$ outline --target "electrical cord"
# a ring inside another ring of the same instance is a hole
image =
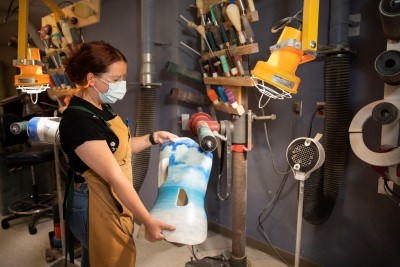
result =
[[[290,172],[290,167],[288,166],[286,172],[280,172],[276,169],[275,164],[275,160],[273,155],[272,148],[270,144],[267,130],[266,123],[264,123],[264,127],[266,138],[272,161],[274,170],[277,174],[284,175],[280,185],[273,198],[267,205],[260,214],[258,218],[258,229],[264,238],[270,245],[274,251],[278,256],[285,264],[289,265],[288,263],[273,246],[262,224],[262,222],[266,220],[274,208],[280,196],[285,185]],[[292,140],[294,137],[295,119],[293,116],[292,125]],[[262,110],[263,114],[264,116],[264,110]]]
[[[400,207],[400,202],[392,197],[390,194],[391,193],[387,190],[389,189],[385,184],[384,188],[386,195],[389,199],[399,207]]]
[[[316,115],[319,111],[318,107],[313,114],[311,119],[310,124],[308,135],[308,137],[311,137],[312,130],[314,121],[316,117]]]
[[[384,181],[384,185],[388,192],[389,192],[398,199],[400,200],[400,196],[398,195],[389,187],[388,182],[385,178]]]
[[[14,2],[14,0],[11,0],[7,11],[7,14],[3,22],[5,25],[8,21],[8,20],[15,12],[19,7],[19,5],[17,5],[11,12],[11,8]]]
[[[266,122],[264,121],[263,123],[265,135],[268,147],[268,148],[270,151],[270,156],[272,161],[272,165],[275,172],[276,173],[280,175],[284,175],[290,172],[290,168],[289,167],[287,171],[279,171],[276,167],[275,157],[272,150],[271,144],[270,144],[268,132]],[[292,123],[292,140],[294,137],[294,133],[295,123],[295,119],[293,116]],[[262,115],[265,116],[264,110],[262,108]]]
[[[290,170],[286,172],[284,170],[283,172],[279,171],[276,167],[275,159],[269,139],[268,131],[267,126],[265,121],[263,122],[264,130],[265,134],[268,148],[270,152],[270,157],[272,161],[272,165],[275,172],[276,173],[280,175],[284,175],[289,172],[290,172]],[[255,93],[253,87],[252,91],[253,95],[257,98],[258,101],[260,101],[260,99]],[[292,133],[294,130],[294,120],[295,118],[293,116],[292,125]],[[260,108],[262,112],[262,115],[265,116],[265,113],[263,108]],[[266,105],[268,103],[267,101]]]
[[[264,128],[266,139],[272,162],[272,165],[275,172],[280,175],[284,175],[280,185],[275,194],[273,198],[261,212],[258,217],[258,224],[257,229],[268,243],[276,254],[285,264],[289,266],[289,264],[280,254],[274,247],[265,230],[262,223],[266,220],[274,208],[280,196],[288,178],[290,171],[290,166],[287,167],[287,171],[283,172],[278,171],[276,167],[275,161],[275,157],[273,153],[269,138],[267,127],[264,121]],[[294,115],[292,121],[291,134],[291,138],[294,139],[295,127],[295,118]],[[262,115],[265,116],[264,108],[261,107]],[[255,97],[259,100],[257,95],[255,94],[253,89],[252,91]]]
[[[271,28],[271,32],[274,33],[278,32],[279,31],[294,20],[296,20],[301,24],[302,24],[302,20],[300,17],[301,13],[302,15],[302,10],[300,10],[294,15],[293,16],[284,18],[280,20]]]
[[[270,214],[274,208],[277,202],[286,183],[289,173],[287,173],[282,180],[280,185],[272,200],[271,200],[263,210],[258,217],[258,224],[257,229],[259,233],[261,233],[264,238],[269,244],[273,250],[284,263],[289,266],[289,264],[280,254],[275,248],[269,238],[262,224],[267,218]]]
[[[192,246],[187,246],[195,260],[199,260],[198,259],[194,251],[194,245],[190,245]]]
[[[268,243],[279,258],[288,266],[290,265],[275,248],[272,243],[267,234],[263,226],[263,221],[265,221],[273,210],[281,194],[289,176],[290,170],[290,165],[287,166],[287,171],[283,172],[278,171],[275,165],[275,159],[269,139],[266,123],[264,121],[264,129],[268,147],[272,161],[272,165],[275,172],[280,175],[284,175],[284,176],[273,198],[266,206],[259,215],[257,221],[258,221],[257,230]],[[254,87],[252,90],[253,95],[257,98],[259,103],[259,107],[262,111],[262,115],[265,116],[264,107],[269,103],[270,97],[262,107],[260,107],[261,99],[255,93]],[[293,140],[295,132],[296,124],[295,125],[296,119],[294,115],[292,121],[291,133],[291,137]],[[250,59],[248,59],[248,67],[250,67]]]

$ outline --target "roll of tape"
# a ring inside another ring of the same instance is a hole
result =
[[[377,104],[373,109],[372,112],[372,116],[373,120],[382,124],[388,124],[393,123],[399,121],[400,115],[399,109],[394,105],[391,103],[385,102]]]
[[[400,146],[384,153],[380,153],[370,150],[366,145],[363,138],[363,127],[367,120],[372,117],[372,111],[376,106],[380,104],[389,102],[395,106],[400,107],[400,100],[389,100],[385,101],[381,100],[378,100],[367,105],[362,108],[354,117],[350,125],[349,130],[349,134],[350,144],[354,153],[362,160],[367,163],[371,165],[380,166],[391,166],[396,165],[400,163]]]
[[[400,83],[400,51],[394,50],[387,50],[382,53],[376,58],[375,63],[375,68],[382,80],[386,83],[392,85],[399,85]]]
[[[385,37],[388,39],[397,41],[400,40],[400,4],[395,2],[399,2],[398,1],[388,0],[381,0],[379,7],[379,10],[382,24]]]

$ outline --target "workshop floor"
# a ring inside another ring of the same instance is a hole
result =
[[[6,230],[0,229],[0,266],[13,267],[29,267],[64,266],[63,261],[47,263],[45,255],[46,249],[50,248],[49,238],[48,233],[54,230],[52,220],[43,218],[37,226],[38,233],[34,235],[30,235],[28,231],[28,221],[23,218],[11,222],[11,227]],[[190,262],[193,257],[190,246],[176,246],[170,243],[164,241],[153,243],[140,239],[135,239],[138,254],[136,267],[157,267],[161,266],[166,267],[184,267],[187,262]],[[220,235],[210,231],[207,239],[204,243],[194,246],[194,251],[197,258],[201,259],[208,256],[218,256],[224,251],[229,251],[231,246],[231,241]],[[286,265],[280,261],[266,254],[248,247],[246,249],[247,255],[252,267],[282,267]]]

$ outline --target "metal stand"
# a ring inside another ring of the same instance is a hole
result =
[[[65,227],[63,215],[63,194],[61,184],[60,168],[59,163],[60,162],[59,155],[59,150],[58,143],[56,140],[54,143],[54,156],[55,162],[56,182],[57,197],[60,223],[61,237],[62,249],[63,255],[66,255],[65,242]]]
[[[304,180],[300,180],[299,183],[299,190],[298,207],[297,220],[296,239],[295,258],[295,267],[299,267],[300,255],[301,238],[302,220],[303,205],[304,197]]]

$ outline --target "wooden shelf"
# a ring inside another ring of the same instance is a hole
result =
[[[244,106],[239,105],[236,109],[229,105],[225,105],[224,103],[220,103],[216,105],[212,105],[216,108],[215,109],[222,112],[231,114],[236,115],[241,115],[246,112],[245,111],[243,107]]]
[[[212,78],[210,77],[204,78],[204,84],[213,85],[225,85],[230,86],[228,85],[235,86],[246,86],[250,87],[254,86],[254,83],[252,79],[248,76],[243,76],[245,77],[222,77]]]
[[[241,46],[236,46],[237,54],[240,56],[250,54],[258,53],[259,51],[258,43],[252,43],[252,44]],[[225,54],[225,50],[218,50],[220,51],[215,51],[212,53],[204,53],[203,55],[203,59],[207,60],[214,57],[214,56],[218,56],[218,57]],[[232,54],[231,49],[232,48],[228,48],[230,53]]]
[[[253,87],[255,84],[250,76],[243,76],[221,77],[223,76],[214,78],[210,77],[202,79],[208,91],[209,90],[213,90],[210,85],[219,86],[231,89],[238,104],[238,108],[233,108],[230,104],[228,105],[221,102],[217,104],[213,104],[215,110],[234,115],[243,115],[247,109],[247,90],[243,91],[244,87]],[[239,59],[246,55],[258,53],[259,49],[258,43],[249,43],[245,45],[237,45],[235,50],[236,54],[232,53],[232,48],[230,47],[216,51],[210,52],[202,51],[202,59],[207,61],[215,57],[220,57],[226,54],[228,49],[230,55],[238,60]],[[224,7],[222,11],[223,21],[223,27],[227,30],[231,28],[232,24],[226,13],[225,8],[230,2],[225,0]],[[210,12],[210,6],[221,3],[221,0],[209,0],[207,1],[203,1],[203,8],[202,12],[204,15]],[[257,9],[251,13],[246,7],[246,11],[245,15],[250,23],[259,21],[259,17]],[[239,0],[234,3],[240,8]],[[198,17],[200,17],[200,12],[197,13]],[[220,27],[221,23],[219,23]]]

